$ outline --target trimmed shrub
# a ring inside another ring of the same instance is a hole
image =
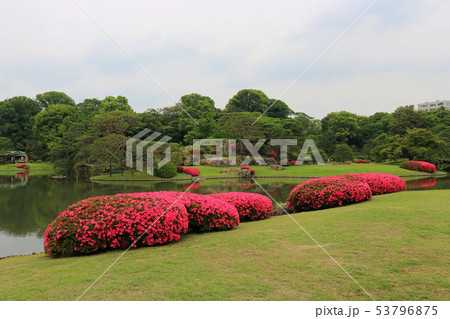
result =
[[[48,254],[54,256],[64,256],[89,254],[103,250],[120,248],[125,249],[132,245],[132,247],[157,245],[179,240],[182,234],[186,233],[188,226],[188,214],[184,205],[174,201],[172,197],[161,194],[149,196],[143,193],[119,194],[112,196],[100,196],[86,199],[70,206],[49,225],[45,233],[44,242],[44,251]],[[141,239],[134,243],[141,235]],[[148,229],[147,234],[143,233]]]
[[[177,173],[183,173],[184,169],[182,166],[177,166],[176,169],[177,169]]]
[[[16,168],[23,168],[23,164],[18,164],[20,165],[16,165]]]
[[[183,172],[186,174],[193,176],[199,176],[200,172],[199,169],[195,168],[184,168]]]
[[[292,160],[294,161],[290,161],[289,165],[292,166],[301,165],[301,163],[302,162],[298,161]]]
[[[253,176],[255,174],[255,170],[251,168],[249,169]]]
[[[273,206],[272,202],[269,197],[260,194],[252,193],[234,192],[226,193],[212,194],[208,196],[220,199],[232,205],[236,208],[238,212],[240,217],[240,221],[246,221],[261,220],[267,218],[271,216],[273,212]]]
[[[362,163],[370,163],[370,161],[369,160],[359,159],[355,162],[359,164]]]
[[[25,170],[29,170],[31,168],[27,165],[25,164],[21,167]]]
[[[190,193],[170,192],[158,192],[155,194],[163,194],[164,196],[168,196],[185,205],[188,212],[189,220],[189,229],[193,231],[200,232],[231,230],[238,226],[240,221],[238,212],[235,207],[224,201],[204,195]]]
[[[276,153],[275,152],[271,152],[270,154],[269,152],[269,157],[274,158],[272,159],[277,159],[278,157]]]
[[[245,165],[241,166],[242,171],[243,170],[246,169],[250,169],[250,167]]]
[[[177,174],[177,169],[176,165],[172,162],[169,162],[160,168],[155,168],[155,174],[157,177],[164,178],[171,178],[176,176]]]
[[[307,181],[296,186],[291,192],[288,198],[287,205],[289,210],[297,212],[315,210],[328,208],[347,205],[364,201],[371,199],[372,193],[368,184],[350,180],[340,177],[332,176],[330,177],[318,178]]]
[[[406,190],[406,182],[401,178],[397,176],[389,174],[367,173],[359,173],[354,174],[347,174],[336,176],[347,178],[353,181],[364,182],[368,184],[372,192],[372,195],[379,195],[388,193],[392,193]]]
[[[428,162],[422,161],[404,161],[400,166],[400,168],[411,170],[426,172],[430,173],[434,173],[436,169],[436,166]]]

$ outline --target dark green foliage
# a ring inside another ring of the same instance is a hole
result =
[[[154,171],[155,175],[156,176],[162,178],[171,178],[176,176],[177,174],[177,169],[176,165],[172,162],[169,162],[160,168],[155,167]]]

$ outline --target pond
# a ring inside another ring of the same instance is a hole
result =
[[[0,257],[38,253],[43,252],[43,236],[48,224],[61,212],[71,204],[85,198],[102,195],[131,192],[168,191],[185,191],[192,183],[181,182],[127,183],[123,184],[117,183],[93,183],[89,181],[74,181],[53,179],[47,176],[14,175],[16,176],[0,176]],[[195,183],[189,190],[196,193],[205,194],[240,191],[266,194],[259,186],[253,183],[236,179],[229,180],[208,180]],[[259,179],[258,181],[278,202],[285,202],[292,188],[306,179]],[[450,189],[450,177],[435,178],[431,177],[407,181],[408,189],[413,190]]]

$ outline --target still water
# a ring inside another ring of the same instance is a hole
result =
[[[82,199],[95,196],[129,192],[172,191],[185,191],[192,183],[172,182],[109,184],[93,183],[89,181],[75,181],[52,179],[48,176],[18,175],[12,176],[0,176],[0,257],[38,253],[43,252],[43,238],[46,227],[61,212],[68,206]],[[234,179],[232,180],[212,180],[197,182],[189,190],[193,192],[203,194],[226,192],[252,192],[266,194],[259,186],[249,182]],[[292,188],[306,179],[285,179],[283,180],[261,179],[257,181],[279,202],[285,202]],[[408,190],[450,189],[450,177],[426,178],[407,181]]]

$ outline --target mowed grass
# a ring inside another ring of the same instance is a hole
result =
[[[34,175],[38,175],[47,174],[51,171],[53,171],[53,167],[51,164],[45,163],[25,163],[31,168],[28,170],[30,174]],[[0,165],[0,175],[13,175],[17,173],[24,172],[25,170],[21,168],[19,168],[15,167],[19,164],[4,164]]]
[[[426,175],[426,173],[402,169],[396,165],[378,164],[374,163],[368,164],[357,164],[353,163],[349,165],[331,165],[333,164],[319,165],[289,166],[282,170],[272,170],[265,166],[249,166],[255,169],[256,178],[259,176],[276,176],[280,177],[285,176],[312,177],[316,177],[329,176],[350,173],[383,173],[397,175],[415,175],[419,176]],[[159,178],[140,172],[136,172],[132,173],[128,171],[123,174],[118,174],[95,176],[94,180],[150,180]],[[200,178],[217,177],[238,176],[230,174],[220,174],[223,168],[219,167],[203,166],[192,166],[200,169]],[[173,178],[190,178],[190,176],[180,173]],[[226,167],[231,169],[235,169],[240,167]]]
[[[234,231],[187,235],[179,242],[164,246],[130,250],[83,296],[81,300],[369,300],[369,297],[287,216],[279,216],[263,221],[243,223]],[[420,192],[405,192],[374,197],[371,201],[350,206],[291,215],[377,300],[446,300],[450,299],[449,248],[450,233],[449,224],[449,190]],[[116,251],[91,256],[53,259],[39,255],[5,258],[0,261],[0,300],[75,300],[111,265],[122,251]]]

